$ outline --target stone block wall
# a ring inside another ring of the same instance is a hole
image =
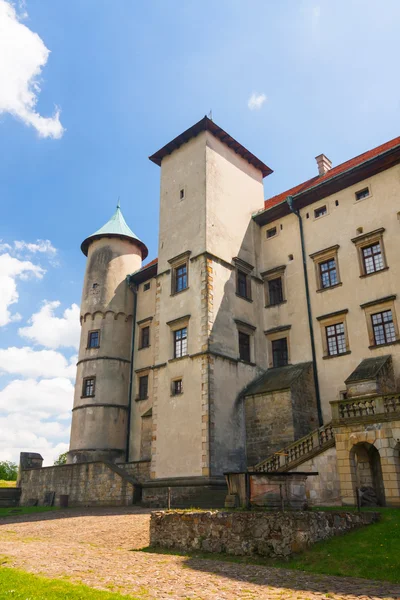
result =
[[[150,524],[150,546],[170,548],[186,551],[224,552],[233,555],[256,555],[285,558],[308,547],[314,543],[346,532],[358,527],[376,522],[379,518],[379,513],[367,512],[356,513],[336,512],[222,512],[218,511],[192,512],[166,511],[168,512],[152,512]]]
[[[121,469],[103,462],[92,462],[31,469],[21,471],[20,484],[22,491],[20,502],[21,507],[37,500],[39,506],[44,504],[45,496],[48,492],[55,492],[55,506],[60,506],[60,495],[69,495],[69,506],[125,506],[133,503],[137,489],[134,484],[134,480],[121,474]]]
[[[146,482],[150,479],[150,475],[151,459],[147,459],[145,460],[141,460],[118,464],[118,466],[124,470],[127,474],[136,480],[140,483]]]
[[[341,497],[340,484],[337,465],[336,448],[331,447],[310,459],[302,463],[297,467],[290,470],[294,472],[318,472],[318,476],[311,476],[306,479],[306,494],[308,503],[312,506],[319,505],[341,505]]]

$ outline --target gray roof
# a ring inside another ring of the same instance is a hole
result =
[[[391,359],[391,355],[383,355],[385,356],[375,357],[364,359],[361,362],[345,381],[346,384],[354,382],[367,380],[371,380],[376,378],[379,372],[387,363]]]
[[[272,392],[287,389],[312,366],[312,362],[306,362],[293,365],[288,365],[284,367],[274,368],[269,369],[260,377],[248,385],[241,394],[241,397],[246,396]]]

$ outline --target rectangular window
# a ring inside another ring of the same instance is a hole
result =
[[[99,329],[94,331],[90,331],[88,335],[88,348],[97,348],[100,346],[99,341],[100,333]]]
[[[347,352],[345,334],[344,323],[339,323],[325,327],[326,328],[327,346],[328,356],[334,356],[345,353]]]
[[[179,380],[174,380],[172,383],[172,395],[178,395],[182,394],[183,390],[182,383],[182,379],[177,379]]]
[[[282,367],[288,365],[288,355],[287,338],[280,338],[282,339],[272,340],[271,345],[272,349],[273,367],[277,368],[278,367]]]
[[[369,188],[367,187],[355,193],[356,199],[356,200],[360,200],[365,198],[369,196],[370,195]]]
[[[327,209],[326,205],[323,206],[318,208],[314,210],[314,215],[315,219],[319,218],[327,214]]]
[[[274,227],[269,229],[266,231],[266,236],[267,238],[271,238],[277,235],[277,229],[278,228]]]
[[[237,274],[237,293],[240,297],[244,298],[249,299],[251,298],[250,287],[250,276],[246,273],[238,269]]]
[[[150,328],[151,327],[147,326],[140,329],[140,348],[145,348],[149,347],[150,343]]]
[[[174,331],[174,358],[179,358],[183,356],[187,355],[187,327]]]
[[[392,312],[391,310],[387,310],[382,312],[376,313],[371,315],[373,330],[375,345],[380,345],[396,341],[396,335]]]
[[[250,349],[250,335],[247,334],[243,332],[239,331],[238,333],[239,339],[239,355],[240,359],[246,361],[246,362],[250,362],[251,358]]]
[[[142,400],[147,399],[148,395],[148,375],[144,375],[146,376],[141,376],[139,379],[139,399]]]
[[[319,263],[320,273],[320,278],[321,288],[327,288],[336,285],[338,282],[336,261],[333,257],[332,259]]]
[[[174,292],[177,293],[184,290],[188,287],[187,266],[186,263],[179,266],[174,269]]]
[[[365,274],[373,273],[381,270],[385,268],[380,241],[371,245],[362,248],[362,255],[364,266]]]
[[[144,284],[143,289],[144,291],[148,291],[150,288],[150,282],[148,282]]]
[[[269,305],[271,306],[279,304],[283,302],[283,292],[282,277],[272,279],[268,280],[268,293]]]
[[[85,378],[83,382],[83,387],[82,396],[85,397],[93,397],[95,394],[95,377],[91,377],[89,378]]]

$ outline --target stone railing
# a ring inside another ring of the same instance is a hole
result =
[[[309,434],[284,448],[280,451],[275,453],[253,467],[250,471],[263,472],[267,472],[285,471],[294,467],[327,448],[334,445],[334,434],[331,423],[329,423],[313,431]]]
[[[380,417],[387,417],[396,413],[400,414],[400,394],[390,394],[379,396],[367,396],[359,398],[349,398],[331,402],[332,415],[334,423],[350,420],[365,420],[370,421]]]

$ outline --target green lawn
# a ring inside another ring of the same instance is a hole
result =
[[[190,556],[224,561],[255,564],[299,570],[322,574],[365,578],[400,583],[400,509],[371,509],[381,512],[381,519],[378,523],[355,530],[351,532],[314,545],[308,550],[287,561],[255,557],[240,557],[223,554],[197,553],[191,553]],[[183,555],[183,552],[167,551],[160,549],[146,548],[141,551]],[[349,510],[336,507],[321,510]]]
[[[0,517],[14,516],[19,515],[44,512],[58,510],[60,509],[57,507],[46,507],[43,506],[39,507],[26,507],[4,508],[0,508]]]
[[[13,600],[135,600],[134,596],[128,596],[115,593],[99,591],[86,586],[73,584],[60,580],[47,579],[40,577],[14,569],[0,566],[0,598],[9,598]]]

